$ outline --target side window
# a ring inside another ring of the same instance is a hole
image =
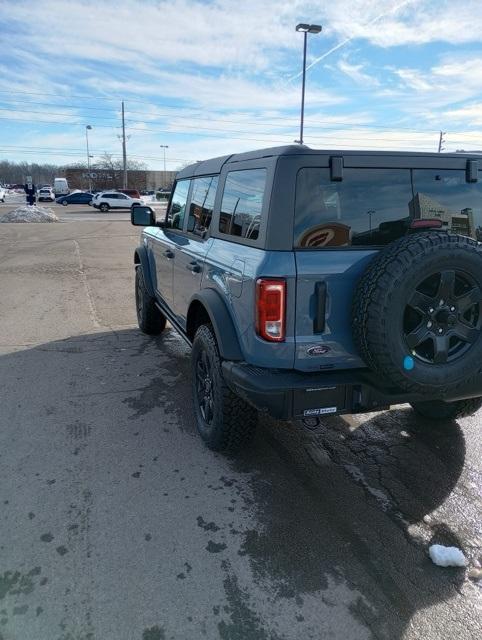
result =
[[[482,241],[482,192],[481,173],[477,183],[467,183],[465,171],[459,170],[413,170],[414,197],[411,203],[411,212],[414,218],[436,218],[441,220],[444,229]]]
[[[303,168],[298,173],[296,187],[294,237],[294,246],[298,248],[314,248],[356,246],[385,245],[406,234],[411,220],[410,204],[413,199],[410,169],[359,169],[345,168],[342,182],[331,182],[329,169],[321,168]]]
[[[124,200],[128,199],[128,196],[124,194],[118,193],[120,194],[116,194],[116,197],[119,199],[124,199]]]
[[[213,212],[214,203],[219,176],[211,176],[194,179],[193,184],[188,223],[188,231],[194,235],[204,239],[210,226]]]
[[[109,193],[104,193],[102,197],[110,199],[115,199],[116,195],[117,194]]]
[[[258,239],[267,173],[267,169],[250,169],[248,170],[232,171],[227,174],[222,201],[219,225],[219,229],[221,233],[253,240]]]
[[[170,208],[167,214],[167,219],[170,224],[170,227],[174,229],[182,229],[185,215],[186,206],[190,183],[190,180],[182,180],[177,182],[175,188],[172,198]]]

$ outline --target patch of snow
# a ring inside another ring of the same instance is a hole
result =
[[[30,206],[26,205],[4,214],[0,216],[0,223],[31,223],[29,222],[37,223],[58,222],[59,218],[53,213],[52,209],[34,206]]]
[[[436,544],[429,547],[429,555],[434,564],[444,567],[454,566],[463,567],[467,566],[467,561],[462,551],[456,547],[448,547]]]

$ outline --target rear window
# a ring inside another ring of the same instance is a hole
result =
[[[479,182],[473,183],[466,183],[466,175],[464,171],[450,170],[413,170],[414,199],[411,204],[413,216],[417,218],[441,219],[444,229],[482,241],[482,176],[479,172]]]
[[[219,224],[219,231],[224,234],[254,240],[258,239],[267,175],[267,169],[251,169],[228,172],[226,179],[222,200]]]
[[[410,169],[358,169],[344,168],[342,182],[331,182],[330,170],[323,168],[303,168],[298,173],[296,187],[295,220],[294,229],[294,246],[300,248],[313,248],[380,245],[389,243],[406,233],[410,222],[410,204],[412,199],[411,174]]]
[[[216,192],[219,176],[210,176],[197,178],[193,180],[193,185],[189,212],[188,231],[194,235],[204,239],[209,229],[212,217]]]

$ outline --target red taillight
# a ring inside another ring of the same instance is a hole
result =
[[[259,336],[265,340],[277,342],[284,341],[285,337],[285,318],[286,296],[286,281],[282,280],[266,279],[262,278],[257,280],[256,287],[256,331]]]
[[[437,219],[417,219],[412,221],[410,225],[410,229],[431,228],[440,228],[444,225],[441,219],[435,218]]]

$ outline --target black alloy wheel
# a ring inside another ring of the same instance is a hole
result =
[[[196,331],[191,352],[191,375],[193,407],[197,429],[202,439],[210,449],[217,451],[226,451],[235,452],[244,446],[253,436],[257,421],[257,411],[229,388],[224,379],[222,367],[222,362],[213,328],[209,325],[201,325]]]
[[[195,373],[195,379],[197,403],[203,420],[208,428],[212,426],[214,415],[213,375],[213,368],[207,353],[204,349],[199,352],[196,362]]]
[[[450,269],[437,272],[424,279],[414,290],[405,307],[403,324],[404,338],[411,354],[425,363],[439,365],[453,362],[465,355],[479,339],[482,325],[482,292],[472,276],[460,270]]]
[[[160,312],[155,303],[155,301],[150,295],[146,288],[142,266],[136,267],[135,284],[135,294],[136,310],[139,328],[147,335],[159,335],[166,327],[166,317]]]

